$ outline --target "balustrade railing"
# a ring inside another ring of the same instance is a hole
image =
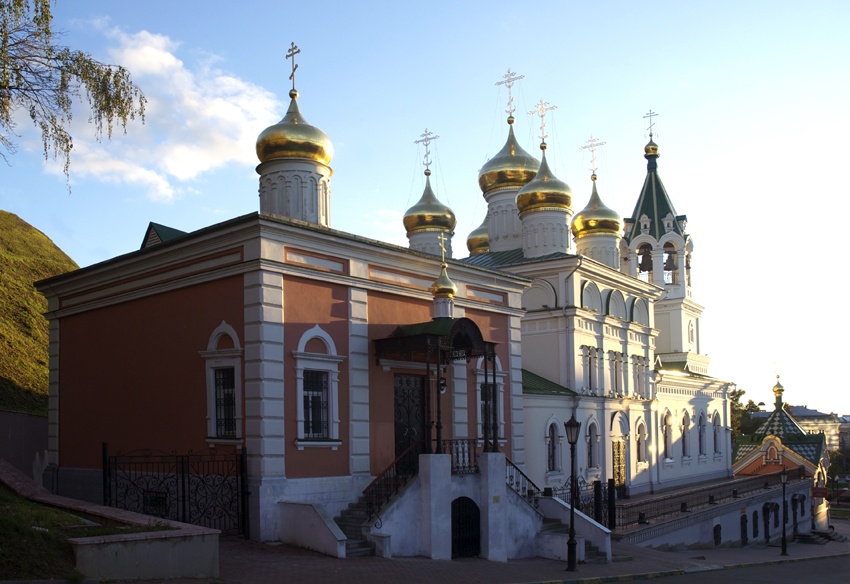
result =
[[[745,496],[761,490],[773,488],[781,484],[780,473],[765,474],[729,481],[721,485],[713,485],[692,489],[685,493],[672,494],[668,496],[660,496],[647,500],[631,502],[622,502],[617,504],[617,525],[623,527],[646,523],[653,520],[693,511],[728,500]],[[805,468],[799,467],[788,471],[789,481],[806,479]]]
[[[452,456],[452,464],[451,471],[453,475],[474,474],[479,473],[478,458],[478,441],[474,439],[452,439],[442,441],[442,451]]]

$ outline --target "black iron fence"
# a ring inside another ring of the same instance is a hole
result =
[[[379,514],[381,509],[410,479],[418,474],[419,462],[419,456],[423,449],[424,441],[418,441],[413,443],[394,460],[390,465],[369,484],[363,492],[369,518],[376,517],[376,527],[380,528],[382,524]]]
[[[248,536],[247,489],[247,457],[245,451],[233,452],[212,449],[196,453],[180,454],[146,449],[109,456],[108,444],[103,444],[103,499],[105,505],[166,519],[219,529],[224,533]]]
[[[587,516],[593,518],[597,523],[612,528],[609,499],[615,494],[613,490],[609,489],[609,485],[600,481],[587,482],[584,477],[578,476],[577,481],[575,508]],[[571,502],[570,484],[568,482],[561,486],[552,488],[552,495],[560,498],[567,503]]]

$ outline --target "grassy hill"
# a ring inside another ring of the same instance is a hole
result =
[[[75,269],[79,267],[45,235],[15,215],[0,210],[0,409],[39,413],[47,413],[48,371],[48,326],[43,314],[46,310],[46,301],[32,285],[36,281]]]

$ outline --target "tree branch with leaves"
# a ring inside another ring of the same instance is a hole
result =
[[[89,122],[94,125],[96,139],[111,138],[116,127],[120,126],[125,133],[129,121],[139,118],[144,121],[146,100],[140,88],[134,84],[128,71],[120,66],[101,63],[88,54],[57,44],[52,28],[51,6],[54,0],[0,0],[0,146],[3,159],[17,151],[15,113],[24,110],[41,133],[44,156],[62,160],[64,174],[68,177],[73,140],[68,128],[72,120],[72,107],[79,98],[89,105]]]

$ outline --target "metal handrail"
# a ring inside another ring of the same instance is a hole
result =
[[[451,473],[455,475],[472,474],[476,474],[480,472],[478,464],[478,441],[475,439],[448,439],[442,441],[442,451],[451,455],[452,459]]]
[[[542,491],[527,475],[509,459],[506,456],[506,483],[516,492],[522,497],[528,499],[534,496]]]
[[[376,516],[381,507],[393,497],[407,482],[410,478],[418,474],[418,458],[424,441],[418,441],[413,443],[380,473],[362,492],[366,502],[369,517]]]

